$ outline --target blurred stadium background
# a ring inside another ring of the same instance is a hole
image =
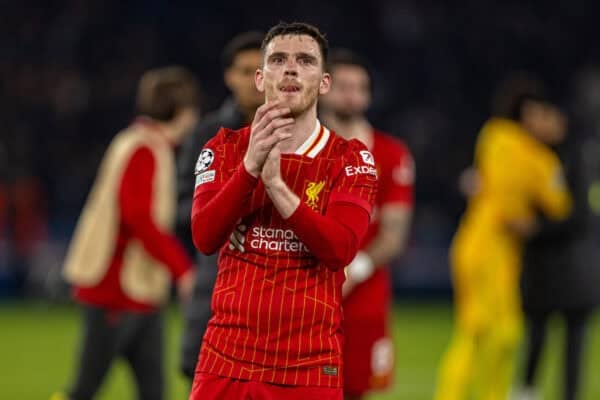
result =
[[[370,115],[374,124],[406,140],[415,156],[418,174],[416,215],[409,249],[394,269],[397,300],[395,333],[399,342],[396,390],[379,398],[430,399],[438,360],[447,342],[451,326],[450,289],[446,249],[465,204],[457,188],[458,173],[470,163],[476,132],[488,114],[492,89],[513,70],[534,72],[550,85],[555,99],[569,112],[570,122],[569,140],[578,145],[600,132],[600,52],[596,42],[600,3],[582,0],[512,1],[489,0],[449,2],[430,0],[373,0],[366,2],[329,2],[321,0],[244,2],[235,0],[224,2],[133,0],[128,2],[71,0],[51,2],[26,0],[19,2],[0,1],[0,122],[0,388],[0,399],[42,399],[65,384],[71,375],[78,323],[75,306],[68,305],[68,292],[58,276],[62,257],[102,155],[111,137],[132,118],[134,88],[141,73],[149,67],[171,64],[187,65],[198,75],[204,92],[204,112],[216,108],[226,96],[218,57],[225,42],[240,31],[266,29],[280,20],[301,20],[316,24],[326,33],[331,45],[350,47],[366,55],[374,67],[374,102]],[[592,376],[600,364],[600,320],[594,319],[582,399],[600,399],[600,382]],[[185,398],[186,390],[175,369],[181,316],[174,309],[169,315],[169,344],[170,398]],[[560,347],[551,345],[545,357],[543,384],[548,399],[558,399]],[[131,391],[119,365],[100,398],[124,399]],[[560,321],[554,323],[551,343],[556,343],[562,334]]]

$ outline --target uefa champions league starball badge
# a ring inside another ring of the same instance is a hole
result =
[[[198,158],[195,169],[195,173],[198,174],[202,172],[207,170],[213,162],[214,160],[214,154],[212,150],[210,149],[203,149]]]

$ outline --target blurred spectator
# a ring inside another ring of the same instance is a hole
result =
[[[328,68],[332,81],[331,89],[321,100],[321,117],[327,126],[346,140],[360,140],[372,154],[378,172],[377,193],[374,213],[366,236],[362,241],[358,253],[346,268],[346,279],[342,287],[344,315],[343,325],[344,337],[344,399],[349,400],[361,400],[368,392],[390,388],[394,373],[394,344],[389,330],[392,301],[391,282],[389,265],[406,247],[411,228],[412,212],[414,206],[413,191],[415,176],[415,167],[412,155],[404,143],[373,127],[365,115],[371,100],[371,80],[369,67],[366,60],[352,50],[335,48],[330,51],[328,59]]]
[[[199,268],[192,299],[186,312],[185,325],[182,341],[181,363],[180,368],[183,374],[191,380],[194,376],[195,368],[202,339],[211,315],[211,300],[217,272],[217,254],[206,256],[196,251],[191,240],[191,209],[194,185],[194,171],[199,154],[206,142],[214,136],[220,127],[238,129],[252,121],[256,110],[264,101],[264,95],[257,90],[254,79],[256,70],[261,67],[262,59],[261,46],[264,33],[250,31],[236,35],[225,47],[222,54],[223,74],[224,80],[232,95],[228,97],[219,109],[205,117],[182,146],[178,166],[178,229],[181,240],[191,248],[190,252],[197,257]]]
[[[583,77],[587,84],[585,89],[578,87],[574,113],[580,121],[574,127],[591,131],[592,135],[583,141],[580,135],[570,137],[565,146],[561,146],[560,151],[566,173],[567,182],[574,197],[574,211],[569,219],[559,223],[540,216],[542,222],[540,231],[530,240],[526,247],[522,280],[523,305],[529,324],[527,354],[525,362],[524,387],[518,398],[524,400],[542,399],[535,389],[535,381],[547,332],[549,319],[553,313],[560,313],[566,324],[565,349],[565,361],[563,365],[563,393],[561,398],[565,400],[576,400],[581,376],[582,357],[585,353],[585,339],[589,318],[593,309],[600,301],[600,265],[596,262],[597,236],[593,234],[592,227],[594,220],[593,196],[594,188],[600,180],[600,139],[592,115],[598,115],[600,104],[595,96],[590,97],[590,92],[599,89],[593,82],[599,78],[587,71]]]
[[[512,381],[514,357],[521,337],[523,322],[519,289],[519,282],[522,265],[522,244],[537,228],[536,210],[553,220],[565,220],[570,213],[571,199],[563,177],[559,159],[548,146],[562,142],[566,132],[565,119],[538,82],[527,77],[515,76],[501,84],[494,99],[494,116],[483,125],[475,148],[474,167],[479,180],[473,189],[466,191],[470,194],[468,208],[462,218],[451,248],[451,263],[455,300],[456,320],[452,340],[441,364],[438,384],[434,398],[438,400],[455,399],[467,399],[474,383],[476,399],[508,399]]]
[[[97,178],[84,207],[65,262],[64,275],[74,288],[74,296],[81,305],[84,323],[81,351],[74,381],[68,395],[57,394],[54,399],[93,399],[112,363],[118,357],[124,357],[133,369],[140,399],[162,399],[164,394],[162,347],[163,340],[160,306],[168,299],[171,277],[176,281],[180,297],[185,300],[191,296],[195,273],[184,249],[171,233],[175,221],[176,193],[174,189],[175,167],[173,147],[180,143],[197,122],[199,94],[196,79],[185,68],[167,67],[146,72],[139,81],[136,105],[139,117],[113,139],[100,166]]]

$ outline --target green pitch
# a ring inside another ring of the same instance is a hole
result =
[[[76,308],[71,306],[52,306],[30,303],[0,303],[0,399],[47,400],[52,392],[61,389],[67,384],[73,373],[73,364],[79,332],[79,315]],[[394,389],[384,395],[372,395],[369,400],[430,400],[438,362],[448,342],[452,320],[450,306],[446,304],[418,303],[401,303],[396,307],[394,330],[397,347],[397,375]],[[553,324],[540,378],[544,393],[544,400],[559,400],[560,383],[562,379],[560,367],[562,360],[562,323],[557,320]],[[167,342],[168,400],[187,399],[188,390],[185,380],[178,375],[176,367],[179,348],[180,316],[176,309],[170,309],[167,315]],[[600,316],[596,315],[589,337],[590,343],[586,356],[586,366],[581,400],[594,400],[600,398],[600,380],[594,376],[600,366]],[[126,400],[135,398],[126,363],[117,363],[111,371],[98,397],[102,400]]]

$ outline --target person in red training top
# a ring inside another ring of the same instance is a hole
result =
[[[64,275],[73,286],[75,299],[82,305],[84,328],[80,356],[74,381],[67,395],[55,395],[55,399],[87,400],[93,398],[114,359],[121,355],[132,367],[137,385],[139,399],[163,399],[162,323],[159,311],[170,292],[170,276],[177,284],[179,295],[184,299],[191,295],[194,279],[192,265],[182,246],[171,233],[175,212],[175,177],[174,148],[192,128],[198,117],[198,90],[196,80],[188,70],[178,67],[167,67],[146,72],[140,80],[137,96],[137,111],[139,116],[132,124],[113,139],[103,159],[95,182],[81,215],[65,262]]]
[[[367,234],[360,245],[360,250],[347,269],[347,279],[344,285],[344,320],[343,325],[345,338],[344,353],[344,391],[346,400],[361,399],[367,391],[388,388],[393,376],[394,350],[389,328],[389,320],[391,309],[391,280],[388,265],[403,249],[409,232],[413,203],[414,164],[411,154],[403,142],[372,127],[364,115],[370,103],[370,78],[368,64],[361,56],[347,49],[331,50],[328,64],[333,83],[330,91],[321,101],[322,118],[328,125],[348,139],[357,139],[364,143],[374,156],[379,179],[374,215]]]
[[[190,398],[194,400],[264,398],[341,400],[343,380],[341,309],[344,267],[353,259],[368,228],[377,181],[373,157],[358,140],[347,141],[325,127],[317,120],[317,97],[330,89],[330,76],[325,70],[328,43],[317,28],[303,23],[282,23],[271,28],[263,42],[264,65],[256,73],[256,88],[265,93],[266,103],[258,109],[251,126],[236,131],[222,128],[201,151],[196,168],[196,186],[192,209],[192,233],[195,246],[204,253],[220,252],[217,277],[212,300],[213,314],[203,340]],[[230,245],[231,234],[236,245]]]

